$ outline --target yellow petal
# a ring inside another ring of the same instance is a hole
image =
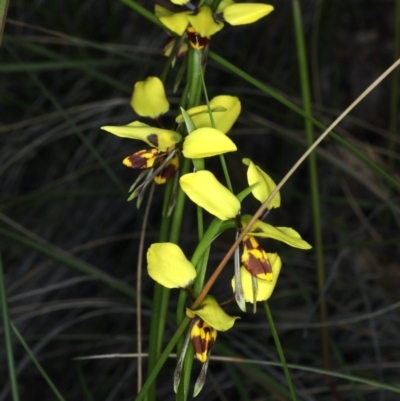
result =
[[[262,280],[272,281],[273,275],[271,264],[268,258],[268,254],[264,251],[256,240],[254,236],[247,236],[243,243],[243,252],[241,257],[241,261],[245,268],[254,276]]]
[[[180,36],[182,36],[186,29],[189,23],[188,16],[189,13],[190,15],[190,11],[187,12],[173,13],[169,15],[166,15],[159,17],[160,20],[166,28]]]
[[[193,281],[196,276],[196,271],[192,264],[186,258],[183,252],[176,244],[170,243],[154,243],[149,247],[147,254],[148,272],[151,278],[166,288],[185,288]]]
[[[230,5],[235,4],[233,0],[221,0],[216,11],[216,13],[222,13],[225,8]]]
[[[257,278],[257,294],[256,301],[264,301],[268,299],[272,294],[279,276],[281,268],[281,260],[279,256],[275,253],[268,253],[268,258],[271,264],[273,273],[273,277],[272,281],[268,281],[262,280]],[[244,297],[246,302],[254,303],[253,290],[253,276],[242,266],[240,269],[240,273],[242,286]],[[235,279],[233,276],[231,283],[234,292],[235,290]]]
[[[168,148],[182,140],[182,136],[178,133],[174,131],[152,127],[139,121],[135,121],[125,126],[104,126],[100,128],[119,137],[141,140],[145,142],[149,145],[162,151],[166,151]]]
[[[262,203],[266,200],[271,193],[276,187],[276,185],[272,178],[256,165],[249,159],[246,158],[242,160],[245,165],[249,166],[247,172],[247,178],[249,186],[258,183],[258,185],[253,189],[252,193],[254,197]],[[279,207],[281,202],[280,193],[278,192],[271,201],[268,206],[268,209],[276,208]]]
[[[236,121],[241,111],[241,102],[237,97],[225,95],[221,95],[213,98],[210,102],[210,106],[216,129],[226,134],[231,128]],[[212,127],[209,111],[207,105],[202,105],[187,110],[187,114],[191,117],[196,128],[208,127]],[[179,124],[183,122],[183,116],[179,115],[175,121]]]
[[[172,3],[178,5],[184,5],[188,3],[190,1],[188,0],[170,0],[171,2]]]
[[[234,218],[237,214],[240,208],[240,203],[236,196],[229,191],[229,189],[222,185],[210,171],[203,170],[192,173],[186,174],[180,178],[180,184],[182,189],[193,202],[202,207],[210,213],[222,220],[226,220]]]
[[[275,227],[271,225],[260,220],[257,220],[252,227],[248,235],[252,235],[256,237],[267,238],[271,238],[285,243],[293,247],[301,249],[308,249],[312,248],[310,244],[303,240],[298,232],[291,228],[287,227]],[[241,219],[243,225],[246,226],[250,220],[252,216],[248,215],[243,215]]]
[[[265,16],[274,10],[274,6],[266,4],[246,3],[241,4],[233,4],[226,7],[223,11],[223,16],[225,21],[232,25],[239,25],[250,24],[255,22],[261,18]]]
[[[236,319],[240,317],[234,317],[227,315],[219,305],[215,298],[207,295],[197,310],[187,308],[187,313],[190,318],[194,315],[199,317],[210,326],[219,331],[226,331],[230,329],[233,325]]]
[[[155,7],[155,14],[158,18],[166,16],[169,16],[173,14],[173,12],[158,4],[156,4]]]
[[[197,14],[188,15],[187,18],[191,25],[194,29],[200,36],[205,37],[212,36],[223,28],[224,24],[220,22],[216,22],[213,17],[213,15],[210,7],[205,5],[201,7]]]
[[[161,115],[166,113],[169,109],[169,104],[167,99],[162,81],[157,77],[149,77],[144,81],[140,81],[135,84],[133,94],[131,101],[131,105],[134,111],[139,115],[143,117],[148,117],[156,119]]]
[[[236,145],[224,133],[212,128],[200,128],[193,131],[185,138],[183,146],[183,155],[187,158],[198,158],[209,157],[222,154],[229,152],[236,151],[237,149]]]
[[[141,150],[127,157],[123,160],[123,164],[128,167],[136,169],[140,169],[149,168],[153,167],[154,163],[160,155],[162,153],[156,149],[144,149],[146,150]]]

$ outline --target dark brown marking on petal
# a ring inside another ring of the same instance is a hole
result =
[[[152,167],[156,158],[159,156],[160,152],[156,149],[149,149],[145,150],[141,150],[127,157],[123,160],[123,164],[131,168],[141,169],[148,168]]]
[[[199,50],[203,49],[210,41],[212,37],[203,37],[198,34],[193,28],[194,27],[188,27],[187,30],[187,36],[189,41],[191,45],[194,49]]]
[[[156,134],[151,134],[147,136],[147,140],[153,145],[156,147],[158,147],[158,138]]]

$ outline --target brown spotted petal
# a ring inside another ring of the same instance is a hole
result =
[[[272,281],[273,277],[272,268],[270,263],[268,259],[267,253],[261,248],[259,244],[253,236],[248,236],[243,242],[244,250],[241,259],[243,266],[248,270],[250,274],[262,280],[268,281]]]
[[[128,167],[136,169],[152,168],[156,160],[164,152],[161,152],[157,149],[144,149],[146,150],[141,150],[127,157],[123,160],[123,164]]]
[[[201,319],[197,317],[193,325],[190,335],[193,347],[195,351],[196,357],[202,363],[206,362],[210,353],[212,345],[215,343],[217,335],[217,331]]]
[[[173,176],[174,176],[179,169],[179,157],[178,153],[176,153],[160,172],[160,173],[155,176],[154,180],[156,184],[164,184]],[[157,165],[162,163],[163,160],[165,160],[165,157],[161,157],[159,162],[157,159]]]

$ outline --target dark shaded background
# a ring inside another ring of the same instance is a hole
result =
[[[164,32],[118,1],[13,1],[10,5],[1,52],[0,242],[6,275],[11,318],[62,394],[69,400],[134,400],[136,392],[136,359],[107,359],[77,362],[73,358],[86,355],[136,352],[136,307],[133,299],[104,285],[100,281],[32,247],[36,243],[64,258],[60,248],[76,261],[85,262],[135,288],[138,246],[143,211],[137,212],[135,204],[126,202],[127,190],[138,174],[122,165],[121,160],[142,145],[110,135],[98,129],[103,125],[123,125],[137,118],[128,104],[134,82],[161,73],[165,60],[160,53],[168,38]],[[399,319],[398,310],[399,266],[399,195],[359,160],[334,141],[327,138],[318,151],[318,171],[325,250],[328,308],[332,369],[399,386]],[[393,62],[395,0],[310,0],[301,2],[313,95],[313,115],[327,125],[357,96]],[[249,156],[279,181],[306,148],[303,118],[210,61],[205,78],[210,96],[226,93],[239,96],[244,110],[231,135],[240,150],[227,158],[238,191],[245,187],[245,169],[240,158]],[[275,11],[256,25],[226,28],[212,39],[210,48],[300,106],[300,89],[291,0],[274,1]],[[288,362],[321,368],[320,330],[317,323],[319,302],[314,254],[267,241],[268,251],[279,251],[285,264],[271,304]],[[335,131],[398,180],[398,153],[394,153],[395,167],[388,166],[388,135],[391,81],[389,76]],[[274,382],[286,385],[282,369],[262,366],[258,377],[249,366],[211,361],[208,381],[198,400],[288,400],[273,387]],[[230,332],[220,335],[213,355],[239,355],[245,358],[279,361],[265,315],[260,307],[257,315],[244,315]],[[304,164],[282,190],[282,207],[271,214],[270,223],[294,227],[309,242],[314,244],[308,166]],[[341,380],[334,381],[341,398],[337,398],[320,375],[293,369],[293,378],[301,400],[399,400],[399,395],[365,385]],[[53,394],[16,340],[15,353],[22,401],[55,400]],[[149,220],[146,247],[157,239],[162,191],[158,187]],[[175,361],[169,361],[159,378],[158,391],[163,400],[173,399],[172,376]],[[182,230],[182,245],[189,256],[196,242],[194,217],[186,217]],[[0,401],[10,400],[4,353],[0,354]],[[217,241],[209,266],[216,266],[233,239],[228,235]],[[219,280],[215,290],[219,297],[229,297],[231,269]],[[142,313],[145,350],[151,310],[145,302]],[[152,298],[152,284],[143,271],[143,302]],[[113,181],[90,150],[92,146],[116,176]],[[173,77],[170,73],[167,84],[172,105],[176,106],[180,93],[172,94]],[[250,214],[258,205],[249,199],[244,206]],[[170,319],[165,342],[174,331],[176,323]],[[173,293],[170,310],[173,314],[177,294]],[[152,1],[139,2],[152,10]]]

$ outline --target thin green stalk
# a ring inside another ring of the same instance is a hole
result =
[[[317,267],[318,287],[319,293],[323,293],[325,282],[325,274],[323,248],[320,204],[316,154],[314,152],[309,155],[308,160],[310,179],[314,232],[315,248]],[[312,116],[309,79],[308,77],[307,54],[304,41],[304,36],[300,5],[298,0],[293,0],[293,12],[298,58],[299,69],[302,94],[302,100],[305,113],[309,116]],[[323,360],[323,365],[325,369],[329,369],[330,364],[329,349],[328,330],[326,326],[321,326],[321,336]],[[310,148],[314,141],[313,125],[309,119],[305,119],[305,128],[307,136],[307,144]],[[327,318],[327,308],[326,297],[322,296],[320,304],[320,319],[321,323],[325,323]]]
[[[280,342],[279,336],[276,329],[270,309],[267,302],[265,300],[263,303],[267,316],[275,344],[277,350],[280,358],[285,375],[289,388],[290,393],[291,395],[292,401],[297,401],[297,398],[291,378],[287,363],[284,354],[283,349]]]
[[[4,345],[6,351],[7,361],[11,391],[12,399],[14,401],[19,401],[19,397],[17,376],[13,352],[13,347],[10,329],[10,322],[9,318],[7,301],[6,292],[3,269],[2,259],[0,253],[0,308],[3,319]]]
[[[151,320],[150,324],[149,343],[148,376],[149,377],[155,366],[159,358],[161,351],[166,319],[166,312],[170,294],[170,290],[155,282],[153,296]],[[166,185],[166,190],[164,196],[159,241],[163,242],[167,241],[170,222],[170,215],[169,217],[168,212],[173,186],[173,181],[171,179]],[[155,400],[156,392],[156,380],[154,380],[147,394],[147,400]]]
[[[9,1],[7,0],[0,0],[0,46],[2,42],[2,41],[5,23],[8,9]]]
[[[40,373],[51,389],[54,393],[58,400],[63,401],[65,401],[65,399],[58,390],[50,378],[40,364],[33,353],[32,352],[22,336],[16,327],[12,322],[10,322],[11,326],[12,331],[13,330],[14,334],[17,338],[25,350]]]
[[[387,146],[389,151],[388,170],[389,173],[393,174],[395,165],[396,138],[398,133],[397,129],[399,114],[398,106],[399,102],[399,82],[400,72],[397,68],[393,73],[392,77],[390,97],[390,112],[389,135]],[[394,42],[393,59],[396,60],[400,58],[400,0],[395,0],[395,10],[394,12],[395,16],[394,27],[395,33]]]
[[[83,373],[82,368],[80,361],[79,361],[77,365],[77,371],[78,379],[81,385],[82,391],[86,401],[94,401],[94,400],[88,387]]]

